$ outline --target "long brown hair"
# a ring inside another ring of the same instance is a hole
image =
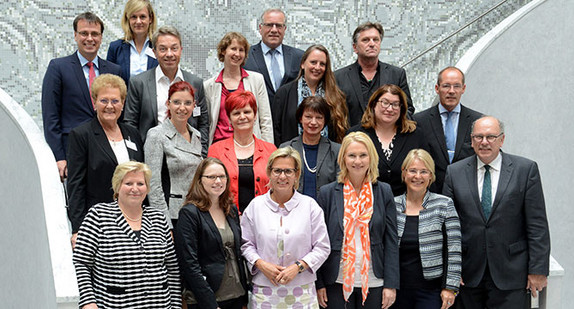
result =
[[[225,191],[219,196],[219,205],[225,214],[229,216],[231,207],[233,204],[233,197],[229,189],[230,186],[229,175],[225,166],[220,160],[216,158],[208,157],[199,164],[186,197],[184,204],[193,204],[201,211],[208,211],[211,206],[211,201],[208,194],[205,190],[202,183],[204,170],[209,166],[213,164],[217,164],[223,167],[226,177],[226,182]]]
[[[390,93],[399,97],[400,105],[400,115],[396,123],[399,133],[410,133],[416,130],[416,122],[407,118],[408,104],[406,95],[400,87],[392,84],[385,84],[376,90],[371,96],[362,118],[361,123],[362,127],[368,129],[376,127],[375,110],[376,105],[379,104],[379,100],[382,95],[386,93]]]
[[[334,130],[336,142],[340,143],[344,137],[349,127],[348,122],[348,110],[345,95],[339,88],[336,83],[335,77],[331,67],[330,57],[327,49],[323,45],[315,44],[308,47],[301,59],[301,65],[303,65],[310,54],[315,50],[322,52],[326,55],[326,67],[324,75],[322,79],[325,91],[325,98],[330,109],[331,113],[331,126]],[[300,69],[297,80],[304,76],[304,70]]]

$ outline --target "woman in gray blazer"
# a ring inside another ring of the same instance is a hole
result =
[[[187,81],[180,81],[170,86],[166,104],[168,108],[167,119],[157,126],[148,131],[146,141],[144,146],[145,160],[152,170],[151,189],[149,196],[150,205],[161,210],[165,214],[171,229],[176,222],[179,211],[183,204],[183,199],[188,190],[198,165],[202,161],[201,150],[201,134],[187,122],[193,111],[195,104],[193,87]]]
[[[210,117],[209,128],[209,144],[232,136],[233,130],[225,111],[225,102],[229,94],[237,90],[243,90],[252,92],[256,98],[256,103],[258,108],[256,112],[257,116],[254,126],[253,131],[256,137],[270,143],[273,143],[273,128],[270,104],[263,76],[259,73],[252,71],[247,71],[242,68],[245,64],[249,48],[249,44],[246,38],[238,32],[229,32],[222,38],[217,47],[218,59],[225,65],[219,74],[204,82],[205,95]]]
[[[341,145],[330,140],[326,137],[321,135],[322,130],[330,120],[330,110],[325,98],[318,96],[311,96],[304,99],[298,107],[296,111],[296,117],[302,130],[302,134],[282,144],[279,148],[290,146],[297,150],[303,160],[303,171],[300,176],[298,191],[316,199],[320,187],[336,180],[337,175],[340,170],[337,159]]]

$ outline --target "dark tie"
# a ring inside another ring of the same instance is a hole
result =
[[[271,56],[271,65],[272,77],[275,83],[275,90],[276,90],[280,87],[282,79],[281,73],[279,65],[277,58],[277,54],[280,53],[275,49],[271,49],[269,52]]]
[[[492,197],[491,176],[489,170],[490,170],[490,166],[488,165],[484,166],[485,170],[482,191],[482,198],[481,203],[482,209],[486,219],[488,219],[490,215],[491,211],[492,203]]]
[[[448,154],[449,158],[449,162],[451,163],[453,159],[455,150],[455,135],[453,121],[453,116],[454,112],[447,112],[447,119],[445,123],[445,126],[444,131],[447,149]]]
[[[89,61],[86,65],[88,66],[89,70],[89,85],[90,99],[91,97],[91,86],[96,76],[93,62]],[[93,98],[92,100],[92,104],[94,105]]]

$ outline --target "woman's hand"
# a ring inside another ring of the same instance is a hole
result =
[[[257,267],[270,281],[270,282],[276,286],[279,284],[276,280],[277,276],[285,269],[285,267],[273,264],[265,261],[261,259],[260,259],[255,262],[255,267]]]
[[[317,290],[317,296],[320,307],[327,308],[327,303],[328,299],[327,297],[326,288],[321,288]]]
[[[73,233],[71,239],[70,242],[71,240],[72,249],[74,249],[76,244],[77,236],[78,233],[74,233],[74,235]]]
[[[395,301],[396,297],[396,289],[390,288],[383,288],[382,295],[382,309],[386,309],[393,305]]]
[[[285,268],[279,273],[275,279],[277,283],[284,285],[288,284],[291,281],[297,276],[299,269],[299,268],[296,264],[292,264],[292,265]]]
[[[442,300],[442,304],[441,309],[446,309],[450,307],[454,304],[455,298],[455,296],[454,291],[446,289],[442,289],[441,293],[440,295]]]
[[[90,303],[85,305],[81,308],[84,309],[98,309],[98,305],[97,307],[96,303]]]

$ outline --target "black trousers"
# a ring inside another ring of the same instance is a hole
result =
[[[380,309],[382,304],[382,293],[383,287],[371,288],[370,289],[364,305],[362,305],[362,295],[361,288],[354,288],[352,293],[349,297],[348,302],[345,302],[343,295],[343,289],[342,284],[336,283],[326,287],[328,302],[327,301],[328,308],[354,309],[358,308],[375,309]]]
[[[397,291],[396,303],[391,306],[391,309],[440,309],[442,305],[442,300],[440,296],[441,289],[432,290],[424,289],[401,289]]]

